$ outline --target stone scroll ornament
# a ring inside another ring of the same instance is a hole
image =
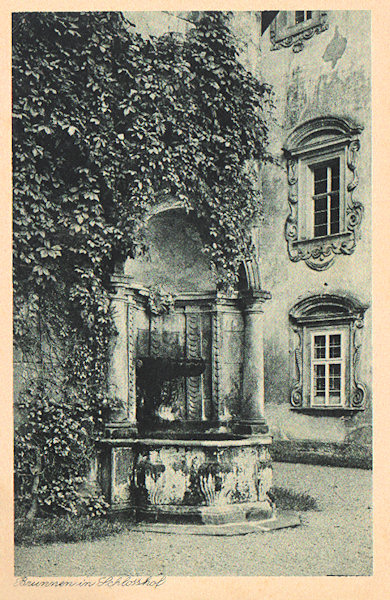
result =
[[[313,23],[310,28],[304,29],[288,36],[278,38],[276,21],[275,19],[271,25],[270,30],[271,50],[277,50],[284,48],[292,47],[293,52],[296,53],[300,52],[304,47],[305,42],[314,36],[328,29],[327,16],[326,12],[321,12],[319,15],[318,21]]]
[[[293,157],[287,161],[287,176],[289,189],[288,198],[290,213],[285,224],[285,233],[290,261],[295,262],[302,260],[313,270],[320,271],[328,269],[334,262],[337,255],[351,255],[356,247],[357,233],[361,223],[363,214],[363,205],[359,202],[354,200],[353,193],[359,182],[356,164],[356,155],[360,147],[359,141],[355,139],[349,142],[347,149],[347,166],[353,177],[347,185],[346,194],[346,214],[345,231],[339,235],[300,241],[298,236],[298,160]]]
[[[302,379],[302,338],[303,334],[302,330],[295,328],[294,327],[294,331],[298,339],[298,343],[294,351],[295,377],[294,383],[291,391],[290,398],[290,404],[295,408],[302,407],[303,403],[303,397],[302,388],[303,384]]]
[[[364,385],[358,381],[357,376],[358,364],[359,362],[361,345],[360,334],[363,328],[363,316],[355,321],[353,325],[352,338],[353,343],[352,345],[353,377],[353,391],[351,401],[352,408],[363,408],[365,403],[366,393],[366,389]]]

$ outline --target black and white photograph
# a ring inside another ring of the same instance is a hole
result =
[[[12,12],[13,415],[14,419],[14,576],[17,589],[72,587],[113,590],[163,590],[171,577],[368,577],[373,575],[372,422],[373,416],[372,335],[372,209],[371,11],[343,10],[188,10],[33,12]]]

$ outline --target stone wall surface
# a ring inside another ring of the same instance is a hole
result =
[[[275,121],[270,130],[272,151],[280,161],[280,166],[267,166],[263,169],[262,186],[264,201],[264,217],[261,233],[260,246],[262,281],[265,288],[272,292],[272,300],[266,307],[264,329],[266,409],[267,420],[275,436],[284,439],[314,439],[328,441],[343,441],[353,430],[366,432],[371,422],[371,246],[371,208],[370,204],[371,184],[370,33],[370,15],[364,11],[327,11],[328,28],[305,42],[300,52],[294,52],[291,47],[272,50],[269,28],[264,34],[261,43],[261,72],[265,80],[272,85],[275,93]],[[357,166],[359,182],[354,192],[354,199],[364,204],[364,214],[355,251],[349,256],[340,255],[329,269],[319,272],[311,269],[302,261],[293,264],[289,259],[283,226],[289,213],[286,165],[282,150],[288,135],[298,124],[313,118],[331,115],[351,119],[364,128],[361,134]],[[331,293],[352,297],[369,307],[365,314],[358,368],[359,377],[368,389],[368,400],[365,410],[356,416],[330,417],[295,414],[289,409],[289,396],[292,385],[288,354],[292,352],[294,342],[289,320],[289,311],[301,298],[322,293]]]

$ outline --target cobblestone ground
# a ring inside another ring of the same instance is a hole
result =
[[[134,531],[128,532],[98,541],[15,549],[15,575],[42,576],[166,575],[177,576],[274,576],[372,575],[372,525],[371,472],[362,470],[308,465],[297,465],[276,463],[274,481],[276,485],[307,493],[317,498],[322,512],[306,512],[301,514],[302,526],[295,528],[230,537],[175,535]]]

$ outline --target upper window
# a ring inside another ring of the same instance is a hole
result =
[[[292,46],[294,52],[298,52],[302,50],[305,41],[328,28],[326,13],[321,11],[279,11],[272,23],[270,27],[270,37],[273,50]]]
[[[295,24],[303,23],[303,22],[311,20],[313,11],[295,11]]]
[[[364,406],[365,388],[357,379],[357,368],[360,343],[357,338],[357,332],[363,328],[363,318],[366,307],[354,300],[340,296],[323,294],[319,296],[312,296],[301,301],[290,311],[290,320],[299,341],[296,345],[293,363],[294,379],[290,401],[294,408],[303,410],[320,409],[331,411],[335,409],[350,410],[361,410]]]
[[[315,164],[311,166],[314,192],[313,197],[314,233],[314,237],[319,237],[337,233],[340,233],[340,158],[338,157],[326,163]]]
[[[356,244],[356,233],[361,220],[363,206],[351,196],[358,183],[356,167],[356,154],[359,148],[358,135],[362,132],[360,128],[348,121],[333,117],[325,117],[311,120],[297,127],[290,135],[284,148],[287,160],[290,214],[286,222],[286,237],[290,259],[294,262],[304,260],[309,267],[318,270],[326,269],[332,264],[337,254],[352,254]]]

